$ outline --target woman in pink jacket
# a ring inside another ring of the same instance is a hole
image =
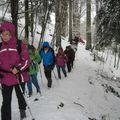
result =
[[[17,41],[15,35],[15,26],[10,22],[5,22],[1,24],[0,29],[2,43],[0,49],[0,72],[1,78],[0,76],[0,81],[2,88],[2,94],[3,100],[1,110],[1,120],[11,120],[11,108],[12,92],[14,87],[15,89],[16,94],[18,101],[18,103],[20,111],[20,115],[21,119],[26,117],[25,111],[26,109],[27,104],[26,103],[22,92],[20,88],[20,84],[22,86],[29,78],[26,69],[29,67],[30,61],[27,49],[25,44],[23,43],[21,43],[21,51],[20,56],[17,49]]]
[[[62,68],[62,71],[65,77],[67,76],[66,70],[65,67],[67,61],[67,57],[64,53],[62,47],[61,46],[58,50],[58,53],[56,55],[56,59],[55,60],[58,74],[58,78],[61,79],[61,75],[60,71]]]

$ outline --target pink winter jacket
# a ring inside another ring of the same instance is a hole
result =
[[[13,33],[12,32],[15,31],[12,27],[11,29],[12,29],[14,30],[10,33],[12,33],[12,36],[10,40],[6,43],[7,42],[2,42],[2,45],[0,51],[0,68],[7,71],[10,71],[11,67],[15,65],[16,66],[21,70],[21,72],[20,76],[21,82],[27,81],[29,78],[28,74],[26,70],[29,66],[30,64],[30,60],[27,48],[25,44],[23,42],[21,45],[21,58],[17,50],[16,42],[17,42],[15,37]],[[3,84],[10,86],[13,85],[18,84],[18,82],[15,75],[11,73],[1,72],[0,70],[0,74],[4,75],[3,76],[3,77],[4,78],[0,79],[0,83]],[[11,27],[10,25],[9,27]]]
[[[56,65],[61,66],[61,67],[65,65],[67,61],[67,56],[65,55],[58,55],[57,53],[56,58]]]

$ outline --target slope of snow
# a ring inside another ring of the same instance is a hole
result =
[[[52,74],[53,81],[53,85],[51,89],[47,88],[46,78],[45,78],[43,70],[42,65],[40,65],[42,76],[42,80],[40,74],[41,73],[38,73],[38,77],[41,88],[42,96],[36,94],[35,90],[34,89],[34,94],[33,96],[29,98],[25,97],[35,120],[120,120],[120,113],[119,115],[120,107],[120,98],[108,90],[108,92],[105,86],[106,85],[111,86],[115,88],[120,94],[120,87],[119,82],[115,81],[111,81],[103,78],[98,74],[99,67],[100,69],[100,64],[97,62],[93,62],[93,59],[89,51],[86,51],[83,45],[79,44],[78,49],[76,53],[76,57],[75,61],[74,66],[71,73],[68,73],[66,78],[65,79],[62,75],[62,80],[56,79],[57,75],[56,68],[54,70]],[[13,90],[12,109],[12,113],[13,119],[11,120],[19,120],[19,112],[18,108],[17,101],[14,91]],[[31,120],[32,118],[28,109],[27,110],[27,116],[26,120]],[[2,99],[0,93],[0,106],[1,104]],[[38,101],[34,101],[36,97],[40,99]],[[63,107],[59,106],[61,102],[63,103]]]

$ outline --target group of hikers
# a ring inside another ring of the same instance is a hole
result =
[[[73,67],[73,63],[75,58],[75,52],[74,50],[70,45],[65,47],[67,48],[64,51],[62,47],[59,47],[57,53],[55,53],[53,49],[50,47],[49,42],[46,41],[42,43],[42,47],[39,51],[32,45],[26,43],[22,41],[21,43],[19,39],[18,41],[15,35],[16,29],[14,25],[10,22],[5,22],[1,24],[0,29],[1,38],[2,42],[0,44],[0,78],[2,98],[1,115],[1,120],[12,120],[11,112],[11,108],[12,92],[14,87],[18,101],[18,104],[20,112],[20,118],[21,120],[25,118],[26,118],[26,114],[25,110],[26,110],[27,103],[24,96],[26,90],[26,86],[28,87],[27,92],[30,98],[32,96],[33,92],[32,83],[35,87],[37,93],[41,93],[39,82],[37,75],[41,62],[43,63],[44,73],[47,80],[47,87],[50,88],[52,87],[52,71],[56,65],[59,80],[60,79],[62,78],[61,71],[62,70],[64,77],[67,77],[67,73],[70,72]],[[67,70],[66,68],[67,65]]]

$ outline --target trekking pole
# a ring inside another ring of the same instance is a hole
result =
[[[39,89],[40,91],[38,93],[40,94],[40,96],[42,96],[41,87],[40,87],[40,83],[38,82],[39,85]],[[39,81],[39,80],[38,80]]]
[[[41,69],[40,65],[39,67],[40,75],[42,83],[43,83],[43,79]]]
[[[53,69],[53,73],[56,80],[57,80],[57,77]]]
[[[39,65],[39,69],[40,73],[39,71],[41,79],[41,83],[43,84],[43,77],[42,76],[41,67]]]
[[[27,107],[32,118],[32,120],[35,120],[35,118],[34,118],[32,113],[31,110],[31,109],[26,99],[24,94],[22,94],[27,105]],[[19,86],[20,90],[21,93],[25,93],[24,92],[21,86],[18,78],[17,75],[15,75],[16,77],[17,82]],[[21,75],[21,74],[20,73],[20,75]]]
[[[43,84],[43,80],[41,71],[41,67],[39,65],[39,69],[40,73],[39,71],[41,79],[41,80]],[[41,89],[40,91],[40,95],[42,95]],[[39,84],[40,86],[40,83]]]

